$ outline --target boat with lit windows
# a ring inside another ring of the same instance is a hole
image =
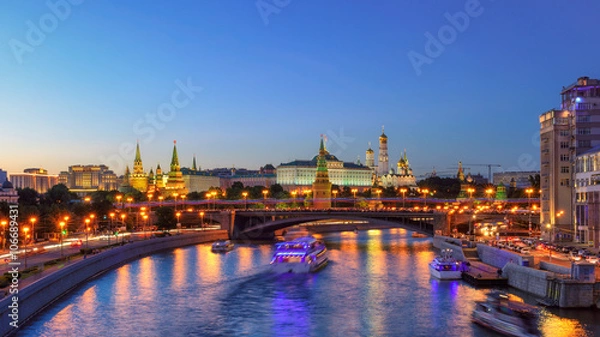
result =
[[[229,240],[218,240],[214,242],[213,242],[211,250],[214,252],[226,252],[231,250],[234,248],[234,244]]]
[[[434,258],[434,260],[429,264],[429,268],[431,275],[439,279],[444,280],[448,280],[461,279],[462,275],[461,266],[461,262],[455,259],[452,255],[452,249],[442,249],[440,255]]]
[[[324,243],[311,236],[305,236],[289,241],[276,243],[275,248],[275,252],[270,263],[272,271],[276,273],[307,273],[316,271],[326,265],[328,261],[328,252]]]
[[[538,307],[524,303],[525,302],[510,299],[508,294],[497,291],[493,291],[488,296],[487,301],[477,301],[475,308],[472,314],[472,321],[478,324],[505,335],[516,337],[535,337],[541,335],[538,327],[539,319],[539,311]]]

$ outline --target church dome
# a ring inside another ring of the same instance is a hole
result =
[[[339,161],[339,159],[335,156],[327,152],[325,155],[325,160],[328,161]],[[317,162],[319,155],[317,155],[312,158],[313,163],[314,162]]]
[[[365,152],[370,153],[374,153],[374,151],[370,148]]]
[[[13,189],[13,185],[10,181],[9,182],[7,178],[4,183],[2,185],[2,189]]]

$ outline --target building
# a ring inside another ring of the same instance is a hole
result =
[[[14,204],[18,202],[19,197],[17,192],[14,188],[12,183],[7,179],[5,179],[1,186],[0,191],[0,202],[6,202],[10,204]]]
[[[230,174],[226,175],[219,175],[221,189],[226,189],[232,186],[236,182],[240,182],[246,187],[260,186],[269,187],[272,185],[277,183],[277,178],[275,166],[268,164],[258,170],[236,169],[234,168],[230,169]]]
[[[575,190],[574,208],[576,231],[576,238],[583,242],[593,241],[595,248],[600,248],[600,145],[581,154],[576,157],[574,186]],[[552,233],[554,237],[557,233]]]
[[[0,170],[0,181],[3,182],[7,180],[8,176],[7,172],[1,169]]]
[[[52,187],[58,184],[58,175],[52,175],[48,174],[47,170],[40,168],[29,168],[25,169],[23,173],[11,174],[10,175],[13,185],[16,189],[30,188],[41,194],[46,192]]]
[[[576,82],[562,89],[561,94],[561,108],[551,110],[540,115],[540,148],[541,222],[547,238],[552,234],[546,229],[552,229],[574,234],[581,230],[577,228],[573,205],[575,197],[575,191],[573,187],[575,158],[596,146],[600,145],[600,128],[596,127],[600,121],[600,80],[587,77],[579,77]]]
[[[540,171],[507,171],[500,173],[493,173],[493,184],[498,186],[501,181],[505,185],[509,184],[514,178],[517,188],[526,188],[531,187],[531,183],[529,179],[530,175],[534,177],[540,174]]]
[[[379,138],[379,150],[377,170],[377,175],[382,176],[389,173],[389,165],[388,148],[387,144],[388,138],[384,133],[384,129],[382,126],[382,133]]]
[[[397,163],[397,171],[389,170],[389,173],[387,173],[378,177],[378,185],[385,188],[390,187],[401,187],[417,188],[416,179],[411,168],[407,157],[406,150],[404,150],[404,155],[400,157],[399,161]]]
[[[117,176],[106,165],[75,165],[69,167],[67,171],[61,171],[58,178],[58,182],[66,185],[71,191],[80,195],[85,195],[97,191],[102,190],[109,191],[118,189]]]
[[[140,153],[139,142],[136,145],[136,150],[133,167],[133,171],[128,176],[128,182],[131,187],[138,190],[144,193],[148,191],[148,181],[149,179],[148,174],[144,173],[143,164]]]
[[[330,182],[341,187],[355,187],[365,189],[372,187],[372,177],[373,173],[372,169],[366,166],[350,162],[344,162],[328,152],[325,147],[325,158]],[[281,163],[276,169],[276,182],[281,185],[284,189],[289,191],[296,190],[311,189],[317,173],[317,163],[319,154],[310,160],[297,160],[287,163]]]

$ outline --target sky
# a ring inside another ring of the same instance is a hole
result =
[[[494,171],[539,170],[539,114],[560,105],[560,90],[582,76],[599,78],[598,62],[600,51],[596,25],[600,1],[579,1],[576,7],[570,1],[357,1],[262,0],[254,1],[102,1],[68,0],[28,1],[9,0],[0,2],[0,134],[1,146],[0,168],[14,174],[31,167],[41,167],[56,175],[71,165],[106,164],[118,174],[133,163],[135,143],[139,141],[145,169],[157,166],[168,167],[175,139],[181,165],[190,167],[194,154],[201,169],[224,167],[256,169],[269,163],[275,166],[297,159],[310,159],[317,153],[321,134],[326,136],[328,150],[344,161],[364,161],[369,142],[377,155],[378,138],[384,125],[392,168],[405,148],[416,176],[422,177],[434,169],[440,174],[456,171],[457,163],[502,165]],[[487,174],[487,166],[465,164],[469,172]]]

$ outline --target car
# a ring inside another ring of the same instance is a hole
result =
[[[530,247],[523,247],[520,249],[520,253],[522,254],[529,255],[530,253]]]
[[[82,240],[75,240],[77,241],[72,241],[71,243],[71,247],[81,247],[83,244]]]

